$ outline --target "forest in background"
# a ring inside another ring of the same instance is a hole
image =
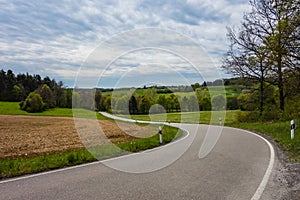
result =
[[[20,105],[21,109],[23,109],[29,112],[41,112],[46,109],[57,107],[68,108],[72,108],[72,102],[73,90],[64,87],[63,83],[61,81],[57,82],[47,76],[43,78],[39,74],[32,75],[27,73],[22,75],[22,73],[15,75],[12,70],[7,70],[7,72],[2,69],[0,72],[0,101],[21,102]]]
[[[208,111],[229,110],[240,110],[249,112],[241,112],[238,117],[240,121],[256,121],[260,119],[265,121],[272,120],[284,120],[292,118],[298,118],[300,113],[299,104],[299,98],[296,94],[293,99],[286,95],[286,107],[285,111],[278,110],[279,104],[278,87],[269,83],[265,83],[264,98],[264,106],[265,110],[260,115],[260,84],[256,79],[242,78],[234,78],[210,82],[196,83],[189,86],[153,86],[140,88],[106,89],[92,89],[66,88],[61,81],[57,82],[47,76],[42,79],[40,75],[20,74],[16,75],[10,70],[7,71],[1,70],[0,95],[0,101],[7,101],[20,102],[20,108],[29,112],[41,112],[45,110],[57,107],[66,108],[83,108],[91,110],[111,112],[119,114],[154,114],[159,113]]]

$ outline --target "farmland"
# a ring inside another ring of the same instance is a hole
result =
[[[115,156],[130,152],[134,152],[156,147],[159,145],[157,134],[157,126],[140,125],[131,123],[114,122],[113,120],[108,120],[97,113],[99,126],[105,135],[105,140],[99,142],[99,135],[95,135],[93,131],[89,132],[79,136],[72,117],[72,109],[58,108],[48,110],[42,113],[23,113],[18,107],[18,103],[8,102],[0,102],[0,141],[1,145],[0,150],[0,179],[4,177],[9,177],[52,169],[84,163]],[[181,132],[175,128],[164,126],[163,131],[165,136],[162,143],[167,143],[171,141],[176,137],[181,136]],[[82,117],[89,116],[95,112],[82,109],[77,109]],[[83,138],[96,138],[98,139],[96,144],[89,143]],[[93,119],[87,119],[81,118],[87,122]],[[112,148],[115,144],[118,148]],[[93,155],[89,153],[94,151]]]
[[[12,116],[0,115],[0,142],[1,144],[0,159],[8,158],[29,157],[40,155],[50,154],[72,150],[76,150],[85,148],[81,141],[77,132],[72,118],[64,117],[53,117],[19,116]],[[116,123],[110,120],[101,120],[99,123],[107,137],[113,141],[117,139],[119,143],[129,142],[135,138],[124,133],[116,124]],[[143,132],[147,132],[147,127],[138,126],[134,126],[131,124],[121,124],[125,129],[129,129],[136,133]]]

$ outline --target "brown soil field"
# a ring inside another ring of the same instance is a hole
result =
[[[82,149],[94,145],[106,144],[107,138],[115,143],[119,143],[129,141],[137,137],[145,137],[152,136],[150,134],[155,132],[153,127],[147,126],[138,126],[134,124],[119,123],[109,120],[98,120],[99,126],[104,133],[102,137],[99,137],[99,133],[92,132],[94,133],[78,134],[77,129],[82,127],[75,128],[74,119],[66,117],[16,116],[18,115],[0,115],[0,159],[23,157],[31,157],[39,155],[62,152],[70,150]],[[86,119],[82,119],[83,125],[89,126],[91,120]],[[93,119],[93,123],[97,123],[97,121]]]

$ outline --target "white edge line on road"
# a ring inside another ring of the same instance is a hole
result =
[[[186,132],[186,135],[183,137],[179,139],[165,145],[154,148],[139,152],[115,157],[97,161],[89,163],[77,165],[75,166],[67,167],[59,169],[43,172],[35,174],[22,176],[21,177],[13,178],[1,181],[0,180],[0,184],[1,184],[18,181],[22,180],[36,177],[41,176],[47,175],[64,171],[80,168],[98,164],[103,164],[103,162],[119,159],[125,158],[127,157],[145,153],[152,151],[158,150],[165,147],[175,144],[185,139],[191,134],[188,133],[190,132],[185,129],[181,129],[183,128],[180,129]]]
[[[30,175],[20,176],[22,177],[13,178],[1,181],[0,180],[0,184],[11,182],[17,181],[25,179],[33,178],[36,177],[50,174],[59,172],[73,169],[84,167],[92,165],[98,164],[102,161],[96,161],[94,162],[83,164],[78,165],[64,168],[60,169],[53,170],[39,173]]]
[[[156,147],[158,148],[151,149],[144,151],[121,156],[113,158],[109,158],[107,159],[94,162],[65,168],[49,171],[31,175],[15,178],[2,181],[0,181],[0,184],[17,181],[30,178],[46,175],[63,171],[75,169],[97,164],[112,160],[119,159],[120,159],[138,154],[146,153],[147,152],[152,151],[163,148],[176,143],[188,137],[189,136],[189,132],[187,130],[183,129],[181,129],[187,132],[186,136],[182,138],[171,143],[165,144],[167,145]],[[235,129],[248,133],[260,138],[261,139],[267,144],[268,144],[270,152],[270,158],[269,163],[264,176],[261,182],[251,200],[259,200],[261,197],[265,189],[272,172],[273,167],[275,159],[275,153],[274,149],[272,145],[268,140],[261,136],[252,132],[246,130],[235,128],[229,127],[227,128]],[[168,125],[167,123],[164,124]]]
[[[270,152],[270,158],[269,163],[264,176],[254,195],[252,196],[251,200],[259,200],[261,197],[267,185],[267,184],[272,172],[275,160],[275,152],[273,146],[268,140],[261,136],[257,134],[250,131],[245,130],[236,128],[231,128],[233,129],[235,129],[246,132],[246,133],[251,134],[257,137],[258,137],[264,141],[268,145]],[[228,127],[230,128],[232,127]]]
[[[150,149],[143,151],[122,156],[110,158],[103,160],[100,161],[101,163],[114,160],[119,159],[121,159],[125,157],[134,156],[140,154],[146,153],[154,151],[167,147],[171,145],[173,145],[185,139],[190,135],[189,131],[185,130],[187,129],[179,128],[187,133],[186,134],[184,137],[183,137],[179,139],[172,142],[166,144],[162,146],[159,146],[155,148]]]

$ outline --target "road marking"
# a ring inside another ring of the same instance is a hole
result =
[[[6,180],[0,181],[0,185],[1,184],[18,181],[26,179],[33,178],[37,177],[51,174],[64,171],[80,168],[98,164],[103,164],[103,162],[119,159],[121,159],[139,154],[141,154],[156,150],[164,148],[177,143],[185,139],[190,135],[188,130],[181,128],[182,130],[186,132],[186,135],[183,137],[179,139],[165,145],[139,152],[120,156],[112,158],[110,158],[102,160],[89,163],[82,164],[74,166],[49,171],[37,173],[38,174],[27,175],[15,178],[8,179]]]
[[[236,128],[232,128],[235,129],[246,132],[246,133],[251,134],[257,137],[258,137],[264,141],[268,145],[270,152],[270,158],[269,163],[264,176],[254,195],[252,196],[251,200],[259,200],[261,197],[267,185],[267,184],[272,172],[275,160],[275,152],[273,146],[268,140],[261,136],[257,134],[246,130]]]
[[[236,129],[240,131],[242,131],[260,138],[261,139],[267,144],[268,144],[270,152],[270,158],[269,163],[264,176],[254,195],[252,196],[251,200],[259,200],[261,197],[267,185],[267,184],[272,172],[275,159],[275,153],[274,149],[272,145],[268,140],[261,136],[252,132],[246,130],[235,128],[228,127],[226,128]],[[118,159],[120,159],[138,154],[146,153],[152,150],[152,151],[155,149],[150,149],[145,151],[126,155],[121,156],[107,159],[90,163],[64,168],[50,171],[21,177],[0,181],[0,184],[17,181],[36,177],[50,174],[64,171],[73,169],[80,168],[97,164],[104,163],[102,162]],[[185,137],[184,137],[171,143],[166,144],[166,145],[155,148],[156,149],[160,149],[168,146],[187,138],[189,136],[189,132],[185,129],[180,128],[188,133]],[[168,125],[167,122],[166,125]]]
[[[92,165],[98,164],[102,161],[98,161],[94,162],[83,164],[78,165],[64,168],[60,169],[53,170],[45,172],[37,173],[38,174],[27,175],[15,178],[5,180],[1,181],[0,180],[0,184],[11,182],[17,181],[25,179],[33,178],[36,177],[50,174],[59,172],[73,169],[84,167]]]

